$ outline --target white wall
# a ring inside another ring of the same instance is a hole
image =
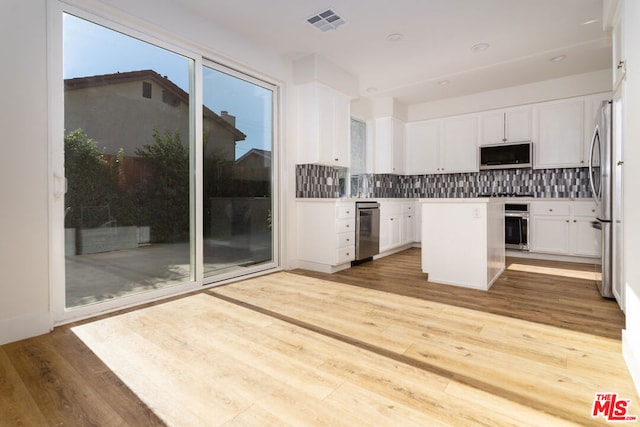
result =
[[[2,104],[0,108],[0,120],[2,132],[0,163],[0,266],[0,344],[28,336],[47,332],[49,328],[48,257],[48,195],[47,96],[46,21],[45,0],[8,0],[3,3],[0,18],[0,51],[3,59],[2,74]]]
[[[625,87],[623,128],[624,136],[623,154],[624,158],[624,231],[625,239],[624,270],[626,286],[626,330],[623,334],[623,349],[626,361],[630,369],[637,388],[640,394],[640,262],[640,197],[640,188],[637,184],[640,180],[640,119],[640,60],[640,3],[636,0],[627,0],[625,6],[625,31],[624,35],[627,72]]]
[[[4,58],[2,70],[2,105],[0,109],[0,124],[2,131],[2,148],[0,158],[0,208],[0,272],[0,344],[48,332],[52,326],[49,291],[49,202],[50,198],[48,162],[49,155],[48,132],[48,118],[47,3],[53,4],[55,0],[7,0],[2,3],[0,18],[0,52]],[[177,6],[176,2],[169,0],[106,0],[102,3],[94,0],[69,0],[76,6],[127,25],[171,43],[173,41],[183,48],[201,52],[209,58],[285,85],[290,81],[291,64],[272,53],[214,25],[205,18]]]
[[[576,75],[496,90],[478,93],[476,94],[409,106],[408,111],[408,121],[410,122],[475,112],[552,100],[596,93],[611,91],[612,74],[610,70],[603,70],[590,73]]]

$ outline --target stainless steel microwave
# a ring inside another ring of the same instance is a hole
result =
[[[480,163],[479,170],[496,169],[521,168],[527,168],[532,167],[532,148],[533,144],[530,142],[508,143],[485,145],[479,147],[479,155]]]

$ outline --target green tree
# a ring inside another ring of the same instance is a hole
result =
[[[87,135],[82,129],[76,129],[64,137],[65,163],[65,174],[68,185],[65,201],[66,210],[65,217],[65,227],[88,228],[98,227],[113,219],[109,214],[112,206],[118,201],[118,178],[119,170],[117,161],[110,165],[103,152],[98,147],[98,143]]]
[[[161,133],[155,128],[153,134],[153,143],[144,145],[142,149],[137,150],[136,155],[147,159],[152,170],[152,181],[146,183],[145,198],[149,199],[144,204],[146,212],[144,216],[151,226],[152,241],[159,242],[171,242],[188,240],[190,227],[189,200],[189,149],[183,145],[178,131],[165,131]]]

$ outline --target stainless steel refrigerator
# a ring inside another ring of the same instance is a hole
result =
[[[594,228],[601,230],[601,277],[596,280],[600,292],[603,297],[612,298],[617,297],[620,302],[620,296],[613,293],[621,288],[622,272],[621,266],[622,254],[622,224],[621,211],[622,196],[621,149],[620,138],[614,133],[615,113],[614,102],[609,100],[602,103],[596,114],[594,131],[590,149],[589,170],[589,177],[592,194],[597,206],[596,215],[592,224]]]

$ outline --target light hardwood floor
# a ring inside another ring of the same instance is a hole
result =
[[[177,425],[313,425],[565,425],[607,424],[603,418],[591,418],[591,406],[596,392],[615,392],[634,401],[629,413],[638,414],[637,396],[621,358],[619,334],[625,320],[613,301],[602,300],[590,280],[569,277],[589,270],[577,264],[510,261],[516,265],[535,266],[542,274],[523,267],[507,271],[488,293],[428,283],[419,270],[419,250],[410,250],[330,276],[300,270],[248,280],[91,321],[57,328],[54,333],[0,347],[0,425],[161,425],[165,422]],[[111,369],[91,351],[85,342],[108,362]]]
[[[624,315],[614,300],[602,299],[593,281],[593,265],[514,258],[508,258],[506,270],[488,292],[426,282],[421,269],[420,249],[414,248],[378,260],[332,274],[300,270],[295,273],[383,291],[507,316],[618,339],[624,326]]]

